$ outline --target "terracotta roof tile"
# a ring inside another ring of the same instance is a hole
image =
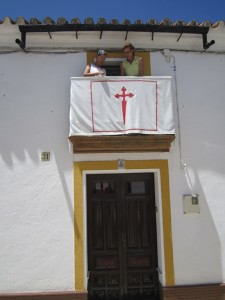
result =
[[[10,18],[10,17],[6,17],[4,18],[2,23],[5,24],[13,24],[17,23]]]
[[[107,22],[105,18],[99,18],[97,22],[97,24],[107,24]]]
[[[156,19],[149,19],[147,22],[147,24],[152,25],[158,25],[158,23]]]
[[[51,25],[55,24],[55,21],[50,17],[45,17],[43,21],[43,23],[47,25]]]
[[[15,23],[19,25],[25,25],[30,23],[22,17],[20,16],[18,17],[17,18]]]
[[[120,22],[116,19],[112,19],[109,24],[118,25],[119,23]]]
[[[215,28],[219,26],[223,26],[224,28],[225,24],[225,21],[221,21],[223,20],[217,22],[213,24],[212,23],[212,28]]]
[[[135,22],[136,25],[142,25],[143,23],[144,22],[140,19],[137,19]]]
[[[41,24],[41,21],[36,18],[31,18],[30,21],[31,26],[32,25],[36,25]]]
[[[80,19],[78,18],[74,18],[71,20],[71,24],[81,24]]]
[[[173,26],[185,26],[185,22],[182,20],[177,20],[174,24],[173,22]]]
[[[169,26],[191,26],[210,27],[215,28],[219,26],[225,26],[225,21],[221,20],[214,23],[208,20],[204,21],[205,22],[199,23],[194,20],[187,22],[182,21],[184,20],[178,20],[174,22],[168,18],[165,18],[159,22],[155,19],[150,19],[145,22],[144,20],[138,19],[133,22],[132,23],[129,19],[125,19],[120,22],[116,19],[112,19],[108,21],[104,18],[99,18],[95,23],[92,17],[88,17],[83,20],[83,22],[77,17],[75,17],[70,21],[63,17],[61,17],[54,21],[51,17],[45,17],[42,21],[34,17],[27,21],[24,17],[20,16],[15,20],[14,20],[7,15],[4,19],[0,20],[0,25],[4,24],[19,25],[24,25],[29,24],[33,25],[42,24],[52,25],[57,24],[116,24],[114,25],[123,24],[121,25],[142,24],[160,25]]]
[[[163,19],[160,23],[160,25],[167,26],[172,25],[172,21],[168,18]]]
[[[122,23],[124,25],[130,25],[131,23],[129,19],[124,19]]]
[[[193,20],[189,22],[185,25],[188,26],[199,26],[199,23]]]
[[[94,24],[94,20],[90,17],[89,17],[84,20],[84,24]]]
[[[61,17],[57,19],[57,24],[59,25],[68,24],[68,21],[63,17]]]
[[[201,27],[211,27],[212,23],[209,21],[205,21],[201,23],[198,25]]]

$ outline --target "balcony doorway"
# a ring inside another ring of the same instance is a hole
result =
[[[106,70],[107,76],[120,76],[120,65],[123,60],[125,60],[123,52],[111,52],[107,49],[106,48],[107,53],[108,53],[106,58],[104,67]],[[144,76],[149,76],[151,75],[150,58],[150,52],[146,51],[136,51],[134,54],[143,58],[145,63],[145,72]],[[93,63],[96,56],[96,52],[94,51],[91,51],[87,52],[87,64],[89,64]]]

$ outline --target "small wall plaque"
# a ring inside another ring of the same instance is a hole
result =
[[[41,155],[41,161],[50,161],[50,152],[42,152]]]
[[[125,160],[123,159],[119,159],[118,162],[118,169],[121,170],[121,169],[125,169]]]

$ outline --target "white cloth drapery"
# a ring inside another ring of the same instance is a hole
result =
[[[171,89],[171,77],[153,77],[117,77],[71,78],[70,113],[70,136],[79,135],[115,135],[136,133],[145,134],[175,134]]]

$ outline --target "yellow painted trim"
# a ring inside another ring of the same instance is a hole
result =
[[[75,185],[74,203],[75,245],[75,290],[84,290],[84,254],[83,217],[83,171],[105,170],[109,171],[118,169],[118,161],[98,161],[96,162],[74,162],[74,187]],[[160,172],[161,184],[162,206],[163,228],[164,242],[166,286],[174,286],[175,283],[174,276],[173,250],[172,245],[172,234],[171,219],[170,202],[169,179],[168,164],[167,160],[147,160],[143,161],[125,161],[125,169],[129,170],[130,169],[158,169]]]
[[[135,51],[135,55],[142,57],[145,63],[145,72],[144,76],[149,76],[151,75],[150,58],[150,54],[149,52],[141,51]],[[107,50],[107,58],[124,58],[124,55],[122,51],[120,52],[111,52]],[[92,64],[96,56],[96,52],[89,51],[91,52],[87,52],[87,64]]]

